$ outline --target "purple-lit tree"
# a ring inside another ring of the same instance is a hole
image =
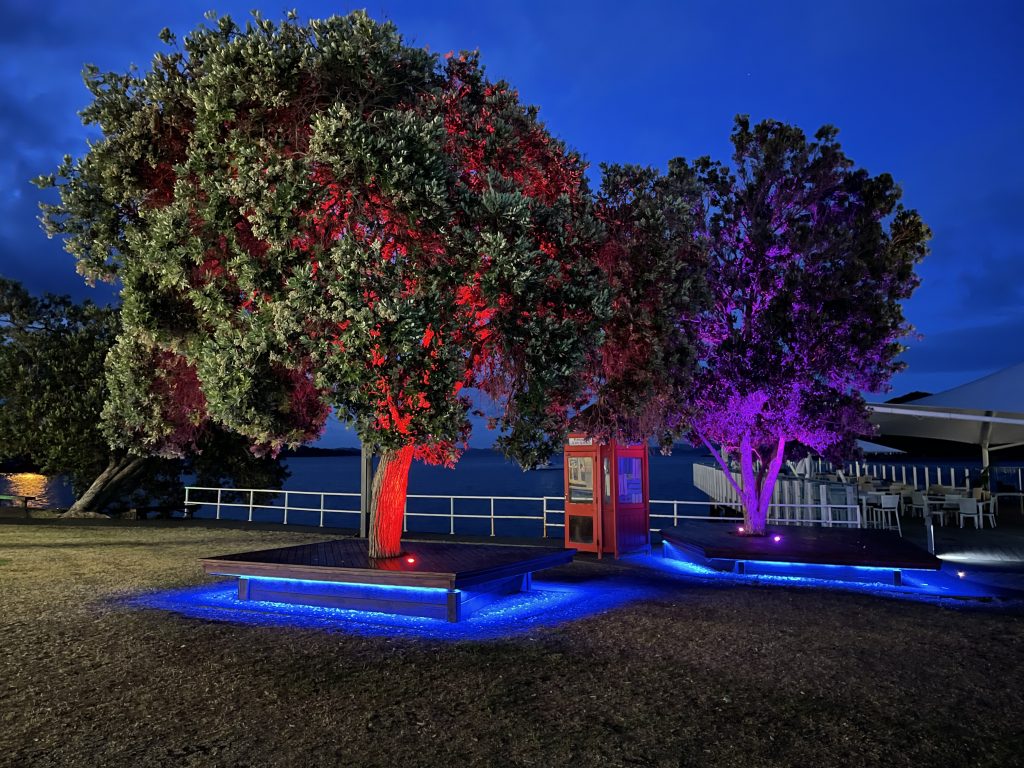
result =
[[[834,457],[850,454],[856,435],[871,432],[861,391],[886,391],[891,376],[902,367],[900,341],[909,331],[900,306],[919,283],[913,267],[926,255],[930,231],[917,213],[900,205],[901,190],[887,173],[875,176],[853,166],[836,141],[837,129],[825,126],[809,141],[800,129],[770,120],[751,127],[747,118],[738,116],[732,136],[734,151],[731,169],[703,157],[691,164],[681,159],[671,162],[668,176],[695,183],[699,238],[706,254],[710,307],[698,315],[698,367],[689,404],[698,414],[689,420],[690,439],[708,446],[742,500],[746,532],[764,534],[768,509],[779,470],[786,455],[811,450]]]

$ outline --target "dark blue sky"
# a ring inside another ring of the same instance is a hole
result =
[[[1024,3],[875,0],[792,2],[604,2],[395,2],[378,0],[366,8],[374,17],[394,20],[408,41],[439,51],[479,48],[491,76],[512,81],[526,102],[536,103],[551,130],[583,153],[591,163],[626,162],[664,166],[669,157],[709,154],[725,160],[733,115],[741,112],[795,123],[811,134],[822,123],[837,124],[846,153],[873,173],[888,171],[902,184],[906,205],[918,208],[934,232],[931,255],[921,267],[922,285],[905,310],[923,338],[910,342],[909,369],[894,380],[894,394],[916,389],[937,391],[1024,359]],[[145,68],[160,45],[156,34],[166,25],[183,37],[210,8],[243,20],[254,6],[274,18],[293,5],[305,19],[364,7],[360,3],[293,2],[270,6],[257,2],[0,0],[0,274],[24,281],[32,291],[64,292],[108,300],[110,290],[86,288],[58,242],[46,240],[36,221],[39,193],[27,179],[54,169],[63,153],[82,154],[86,135],[75,114],[88,102],[80,75],[84,63],[122,72],[133,63]]]

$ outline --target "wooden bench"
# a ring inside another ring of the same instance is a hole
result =
[[[33,496],[11,495],[4,495],[0,494],[0,502],[5,501],[20,501],[24,513],[24,517],[28,519],[30,515],[28,505],[29,501],[33,501],[37,498]]]

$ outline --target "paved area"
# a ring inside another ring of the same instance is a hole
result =
[[[997,516],[997,525],[995,529],[988,527],[977,530],[970,521],[963,529],[955,525],[934,527],[936,555],[947,562],[968,564],[974,566],[1001,568],[1024,568],[1024,518],[1017,503],[1013,501],[1002,503]],[[924,525],[921,518],[903,516],[901,522],[905,538],[924,548],[926,541]]]

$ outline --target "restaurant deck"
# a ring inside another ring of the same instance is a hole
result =
[[[896,585],[900,583],[902,570],[938,570],[941,566],[941,560],[889,530],[808,526],[772,526],[765,537],[740,536],[733,524],[717,522],[690,521],[683,525],[662,529],[665,556],[692,560],[712,568],[743,573],[770,572],[769,566],[794,566],[806,572],[808,567],[819,566],[823,569],[836,566],[859,569],[880,569],[888,572]],[[829,577],[837,577],[839,572],[832,572]]]
[[[532,572],[571,562],[576,551],[543,547],[507,546],[404,541],[402,556],[380,560],[369,559],[366,539],[343,539],[201,559],[205,574],[237,577],[239,599],[386,612],[459,621],[504,595],[530,589]]]

